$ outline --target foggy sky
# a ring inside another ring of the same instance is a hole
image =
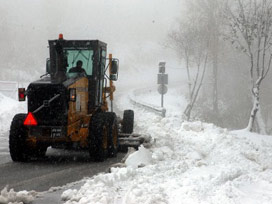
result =
[[[167,50],[163,47],[167,34],[176,21],[180,16],[182,4],[180,0],[79,0],[8,0],[0,0],[0,43],[2,48],[0,52],[1,64],[15,69],[27,69],[35,65],[40,70],[44,70],[45,62],[45,58],[48,57],[47,40],[57,38],[59,33],[63,33],[65,39],[98,39],[108,43],[108,51],[113,53],[114,56],[119,57],[124,66],[141,66],[141,64],[157,66],[157,62],[162,59],[168,60],[173,66],[177,65],[178,61],[171,50]]]

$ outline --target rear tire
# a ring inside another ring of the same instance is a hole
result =
[[[23,162],[27,161],[29,156],[28,149],[26,142],[27,132],[25,127],[23,124],[24,119],[25,121],[26,114],[18,114],[16,115],[15,115],[12,121],[10,129],[9,142],[10,155],[13,161],[18,162]]]
[[[108,140],[109,128],[107,119],[105,113],[98,113],[93,116],[92,115],[91,121],[89,135],[89,153],[92,160],[101,162],[105,160],[107,158],[108,154]]]
[[[123,116],[122,129],[122,133],[130,134],[133,133],[134,119],[134,111],[132,110],[125,110]]]

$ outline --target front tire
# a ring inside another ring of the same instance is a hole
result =
[[[107,157],[108,155],[108,140],[109,128],[107,119],[105,113],[97,113],[92,117],[90,126],[89,137],[89,151],[90,157],[95,161],[103,162]]]
[[[19,114],[15,115],[12,121],[10,129],[9,142],[10,155],[13,161],[18,162],[24,162],[28,160],[28,155],[26,142],[27,132],[25,127],[23,124],[24,119],[25,121],[26,114]]]
[[[109,122],[109,136],[108,145],[109,143],[108,150],[108,156],[111,157],[116,157],[117,155],[119,143],[118,142],[118,128],[117,117],[115,113],[113,112],[107,112],[107,118]]]

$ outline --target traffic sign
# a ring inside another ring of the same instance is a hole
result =
[[[159,65],[159,73],[165,73],[165,66],[166,62],[160,62]]]
[[[158,79],[157,84],[164,84],[162,85],[167,84],[168,84],[168,74],[158,74]]]
[[[162,84],[158,86],[158,90],[159,94],[163,94],[162,95],[166,94],[168,90],[167,86],[166,86]]]

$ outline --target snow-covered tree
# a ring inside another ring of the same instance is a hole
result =
[[[249,131],[253,131],[255,121],[260,132],[264,134],[266,133],[265,124],[262,118],[260,103],[260,94],[262,81],[264,80],[270,70],[272,58],[272,51],[271,47],[272,43],[272,1],[268,0],[234,0],[226,3],[225,16],[227,20],[228,30],[226,37],[233,45],[247,56],[248,56],[250,77],[252,87],[251,88],[253,104],[247,128]]]

